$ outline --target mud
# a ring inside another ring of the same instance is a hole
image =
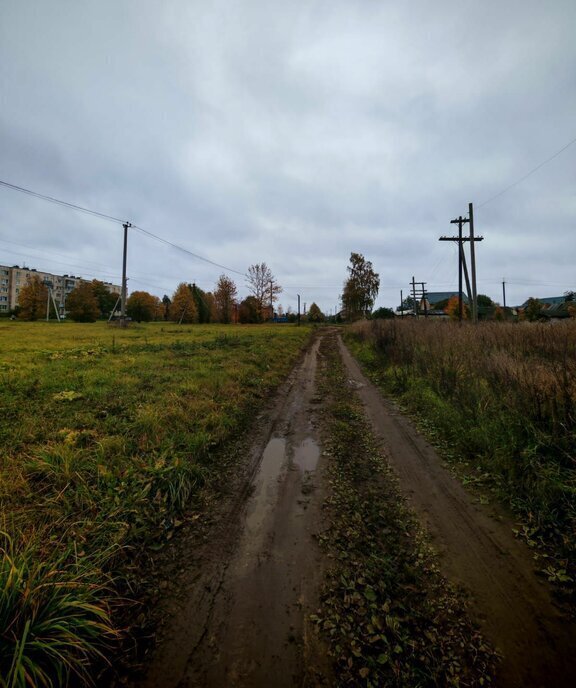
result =
[[[318,668],[326,664],[326,652],[307,625],[307,618],[318,606],[318,591],[323,575],[323,561],[314,536],[320,526],[320,509],[324,496],[319,436],[315,427],[315,414],[319,407],[315,392],[315,377],[319,341],[316,339],[292,377],[290,389],[279,397],[270,413],[260,421],[260,432],[254,443],[252,472],[249,476],[250,493],[241,509],[232,505],[225,520],[230,526],[219,532],[211,530],[209,550],[196,565],[192,564],[179,585],[190,586],[189,598],[181,607],[175,602],[166,606],[171,617],[144,678],[137,685],[182,688],[194,686],[300,686],[307,683],[316,685],[319,680]],[[322,673],[329,673],[329,667],[324,666]]]
[[[433,537],[433,543],[441,555],[441,568],[448,579],[462,586],[469,595],[472,613],[487,637],[502,655],[502,661],[495,685],[507,688],[561,688],[576,685],[576,628],[555,604],[549,586],[536,576],[532,554],[524,544],[514,538],[509,515],[495,507],[487,508],[474,503],[473,498],[443,466],[441,459],[405,416],[390,402],[385,399],[363,373],[340,339],[340,350],[348,372],[350,387],[359,394],[376,435],[386,447],[392,465],[399,477],[401,487]]]
[[[255,422],[250,450],[239,462],[241,469],[235,484],[229,485],[229,496],[213,507],[212,522],[195,534],[182,537],[172,551],[177,573],[159,603],[159,615],[167,620],[157,635],[157,645],[144,674],[133,686],[177,688],[239,686],[259,688],[335,684],[324,647],[308,626],[307,615],[315,611],[326,564],[313,537],[322,527],[321,506],[325,497],[324,460],[315,418],[322,405],[314,381],[319,353],[318,337],[266,411]],[[553,601],[549,587],[535,575],[530,551],[512,536],[512,524],[506,514],[478,505],[442,465],[440,458],[406,418],[367,380],[340,340],[340,351],[348,371],[350,392],[359,394],[376,434],[386,448],[403,490],[429,530],[440,556],[444,575],[467,591],[473,615],[504,658],[495,685],[506,688],[558,688],[575,685],[576,633]]]

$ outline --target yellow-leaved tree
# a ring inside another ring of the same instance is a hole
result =
[[[452,296],[448,301],[444,311],[452,320],[459,320],[459,301],[458,296]],[[463,303],[463,319],[469,319],[469,309],[466,303]]]
[[[40,318],[45,314],[48,297],[48,289],[37,274],[31,278],[28,278],[27,282],[20,290],[18,298],[19,313],[17,317],[27,320],[36,320]]]
[[[191,285],[184,283],[180,283],[177,288],[172,297],[169,309],[169,314],[170,320],[174,322],[191,323],[197,322],[197,308],[195,299],[192,290]]]

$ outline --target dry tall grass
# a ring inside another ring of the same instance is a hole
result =
[[[477,326],[421,319],[417,321],[377,321],[357,323],[349,328],[348,339],[353,350],[375,378],[389,391],[399,396],[408,407],[417,413],[463,457],[489,475],[498,488],[535,528],[558,540],[562,550],[569,540],[569,550],[574,551],[574,528],[576,521],[576,322],[541,323],[481,323]]]

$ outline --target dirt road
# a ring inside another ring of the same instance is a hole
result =
[[[233,502],[221,520],[226,524],[210,534],[211,543],[200,556],[197,564],[184,574],[178,587],[191,586],[180,607],[176,601],[168,610],[172,618],[150,666],[145,680],[137,685],[182,688],[194,686],[296,686],[315,681],[308,668],[326,664],[325,652],[319,649],[307,626],[306,618],[317,606],[317,596],[323,572],[323,562],[314,537],[323,496],[318,475],[321,470],[321,457],[315,422],[315,379],[319,340],[317,338],[291,376],[288,389],[280,393],[273,407],[258,423],[260,430],[251,457],[251,493],[245,503]]]
[[[246,462],[243,486],[221,508],[205,540],[190,542],[193,552],[163,604],[163,613],[168,619],[144,678],[136,685],[186,688],[194,686],[292,686],[333,684],[325,651],[308,626],[307,615],[316,609],[325,563],[313,536],[321,526],[321,506],[324,500],[323,461],[317,426],[317,410],[321,405],[315,382],[319,337],[293,372],[288,384],[257,422],[258,433]],[[461,584],[469,593],[474,614],[487,636],[504,655],[497,685],[507,688],[573,685],[576,652],[575,635],[553,604],[548,589],[534,575],[530,552],[513,538],[510,522],[496,520],[474,501],[444,468],[435,452],[393,405],[383,399],[340,342],[341,352],[353,390],[359,394],[375,432],[386,447],[405,494],[428,527],[441,554],[441,565],[448,579]]]
[[[532,554],[525,545],[514,538],[510,521],[505,514],[497,514],[475,503],[459,482],[444,468],[436,452],[394,405],[385,399],[361,372],[360,367],[340,340],[341,353],[353,387],[357,390],[376,435],[386,446],[392,465],[399,477],[401,488],[432,535],[435,546],[441,554],[441,568],[448,579],[463,586],[468,593],[475,616],[486,636],[503,656],[496,684],[508,688],[557,688],[576,685],[576,630],[554,605],[549,587],[535,576]]]

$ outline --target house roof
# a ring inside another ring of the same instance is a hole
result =
[[[451,292],[427,292],[426,297],[429,304],[433,305],[441,302],[446,301],[453,297],[458,297],[458,291],[453,291]],[[466,294],[462,293],[464,303],[468,303],[468,298]]]
[[[575,305],[571,302],[565,302],[554,304],[542,310],[542,315],[549,318],[566,318],[570,316],[569,307],[571,305]]]
[[[563,303],[565,302],[566,298],[565,296],[557,296],[553,297],[535,298],[543,305],[551,306]],[[526,308],[530,299],[527,299],[519,308]]]

